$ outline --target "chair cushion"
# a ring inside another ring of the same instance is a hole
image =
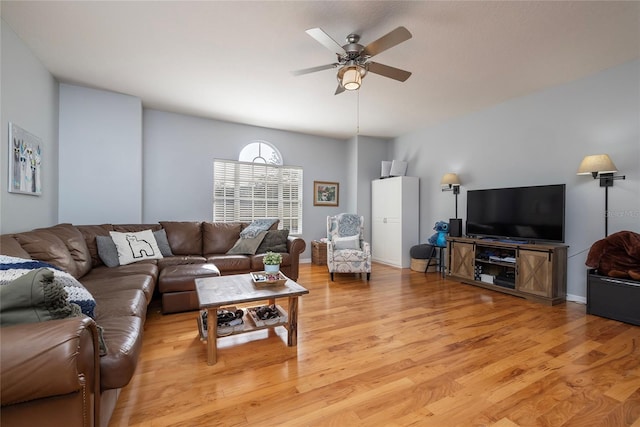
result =
[[[355,262],[364,261],[368,259],[364,251],[359,250],[347,249],[341,250],[335,250],[333,254],[333,262]]]

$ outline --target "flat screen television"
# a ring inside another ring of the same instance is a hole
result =
[[[537,241],[564,242],[565,216],[565,184],[551,185],[475,190],[467,191],[467,203],[466,234],[470,236],[485,237],[523,241]]]

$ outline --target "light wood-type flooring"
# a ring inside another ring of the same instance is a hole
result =
[[[574,302],[548,307],[519,298],[444,279],[436,273],[422,273],[374,264],[370,282],[354,275],[338,275],[332,283],[325,267],[302,263],[298,282],[311,291],[300,299],[298,346],[286,347],[286,332],[282,327],[218,339],[218,364],[207,366],[205,344],[200,341],[196,327],[197,312],[162,315],[156,302],[149,307],[141,358],[131,383],[123,389],[109,426],[555,426],[640,426],[640,327],[585,314],[586,306]]]

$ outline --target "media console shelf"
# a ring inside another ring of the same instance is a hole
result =
[[[448,255],[447,272],[451,278],[466,283],[517,296],[548,305],[553,305],[565,302],[566,296],[567,245],[544,243],[522,243],[460,237],[448,237],[447,242]]]

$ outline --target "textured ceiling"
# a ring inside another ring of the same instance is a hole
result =
[[[246,2],[108,2],[2,1],[2,17],[58,80],[140,97],[145,107],[267,127],[342,138],[360,134],[383,137],[393,137],[517,97],[580,78],[640,57],[640,2],[534,1],[486,2],[482,1],[402,2],[392,1]],[[347,33],[359,33],[363,46],[402,24],[413,34],[413,38],[375,57],[375,61],[411,71],[413,75],[404,83],[368,73],[360,91],[333,96],[337,85],[334,69],[295,77],[290,71],[335,62],[335,55],[305,33],[307,28],[320,27],[342,45]]]

